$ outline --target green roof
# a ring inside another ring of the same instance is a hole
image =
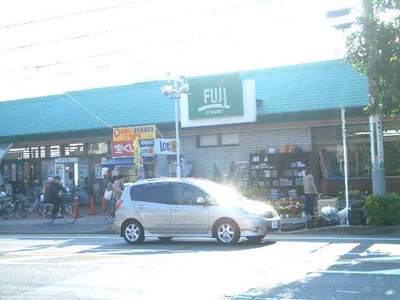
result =
[[[70,97],[66,94],[0,102],[0,139],[26,136],[106,129],[107,125],[113,127],[134,125],[157,124],[166,124],[174,122],[174,107],[173,102],[161,94],[162,81],[149,82],[69,92]],[[256,82],[256,98],[262,100],[262,104],[258,107],[258,116],[266,115],[323,110],[345,107],[364,107],[367,103],[367,79],[341,60],[328,61],[258,70],[240,72],[242,78],[253,78]]]

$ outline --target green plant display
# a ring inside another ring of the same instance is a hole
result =
[[[367,223],[371,225],[400,225],[400,194],[393,193],[380,196],[368,196],[366,200],[365,206],[365,210],[367,218]]]

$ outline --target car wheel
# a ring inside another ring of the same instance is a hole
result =
[[[266,235],[263,235],[259,236],[250,236],[246,238],[252,243],[257,244],[261,242],[265,236]]]
[[[167,242],[171,241],[172,237],[158,237],[158,239],[162,242]]]
[[[223,220],[218,223],[216,227],[216,233],[215,235],[217,240],[222,244],[227,244],[231,245],[235,244],[239,241],[240,237],[240,230],[236,223],[235,224],[232,220],[226,219],[228,220]]]
[[[133,221],[127,221],[123,228],[123,236],[125,240],[128,244],[138,244],[143,242],[144,238],[144,230],[142,226],[139,222],[131,220]]]

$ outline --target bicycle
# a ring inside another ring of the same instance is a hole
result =
[[[43,208],[46,203],[44,199],[44,195],[42,194],[37,197],[37,198],[31,205],[28,209],[29,213],[39,215],[37,216],[42,216],[43,214]]]
[[[61,215],[67,223],[71,224],[75,222],[77,218],[73,213],[73,203],[69,202],[64,198],[66,197],[62,197],[60,203],[59,208]],[[48,224],[52,223],[58,217],[53,214],[54,206],[54,204],[50,203],[46,203],[43,207],[43,211],[42,216],[43,221]]]
[[[4,193],[0,193],[0,214],[4,219],[8,219],[11,215],[12,216],[14,210],[14,206],[12,202],[10,197]]]
[[[22,194],[17,194],[16,197],[16,199],[14,203],[14,209],[12,215],[14,217],[16,216],[17,212],[22,218],[26,218],[28,213],[28,211],[26,207],[25,208],[25,204],[28,200],[29,202],[28,197]]]

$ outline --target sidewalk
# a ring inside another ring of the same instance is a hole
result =
[[[6,220],[0,218],[0,234],[74,234],[112,233],[111,226],[105,219],[102,213],[98,213],[97,215],[89,215],[86,208],[80,210],[80,218],[77,219],[75,223],[69,224],[62,218],[57,218],[52,224],[46,224],[39,216],[29,216],[25,219],[18,216],[17,217]]]
[[[0,219],[0,234],[114,234],[111,227],[111,224],[107,223],[104,217],[101,213],[96,215],[88,215],[85,209],[82,209],[80,218],[73,224],[68,224],[64,219],[60,218],[56,219],[52,224],[45,224],[42,219],[36,216],[30,217],[23,219],[18,217],[7,220]],[[274,235],[290,235],[325,236],[369,236],[373,235],[382,236],[391,236],[400,237],[400,226],[339,226],[323,227],[311,229],[305,229],[305,223],[303,218],[291,218],[282,220],[281,232],[274,232]]]

